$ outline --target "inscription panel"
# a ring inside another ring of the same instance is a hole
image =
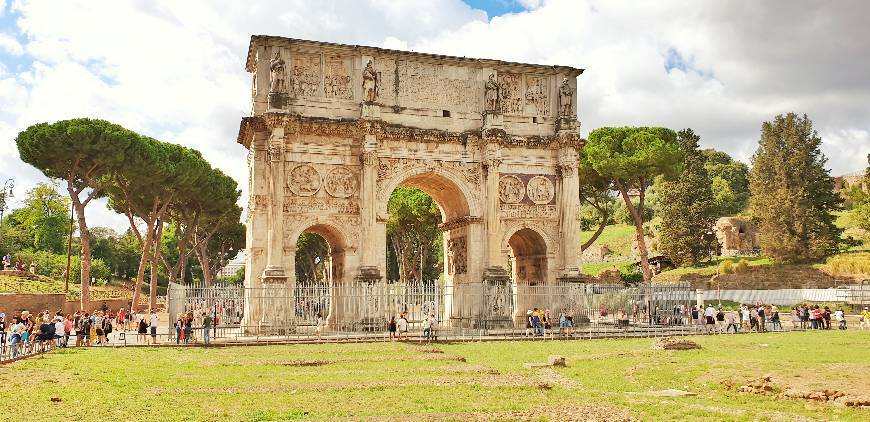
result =
[[[558,217],[558,210],[556,205],[540,205],[518,204],[501,204],[500,208],[502,219],[554,219]]]

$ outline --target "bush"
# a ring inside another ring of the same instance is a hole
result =
[[[724,260],[719,264],[718,271],[719,274],[729,274],[735,271],[731,260]]]
[[[24,250],[15,254],[14,259],[21,259],[29,271],[29,266],[32,261],[36,264],[35,270],[37,274],[46,276],[57,279],[62,279],[66,270],[67,260],[66,255],[54,254],[47,251],[40,251]],[[98,280],[108,280],[111,274],[110,270],[104,261],[100,259],[92,259],[91,270],[91,277]],[[79,256],[73,255],[70,260],[70,265],[71,273],[70,280],[76,283],[80,281],[80,272],[81,268]]]
[[[737,273],[741,273],[747,270],[749,266],[749,262],[745,259],[741,259],[734,267],[734,272]]]

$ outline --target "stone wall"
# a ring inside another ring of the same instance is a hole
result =
[[[756,227],[747,219],[736,217],[721,217],[717,221],[714,227],[714,231],[721,246],[721,256],[739,256],[752,255],[758,250],[759,246],[758,233]]]
[[[5,313],[8,321],[9,316],[19,314],[25,309],[34,315],[44,310],[48,310],[53,313],[62,310],[62,312],[71,314],[80,309],[80,301],[67,301],[64,293],[50,294],[12,294],[4,293],[0,295],[0,313]],[[116,311],[122,307],[129,308],[131,301],[124,299],[116,299],[112,300],[92,300],[86,310],[90,312],[96,309],[101,309],[104,303],[111,310]]]

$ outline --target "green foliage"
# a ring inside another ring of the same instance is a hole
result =
[[[300,234],[296,244],[295,270],[297,281],[308,281],[310,282],[327,280],[327,267],[330,249],[329,245],[323,237],[317,234],[308,232]]]
[[[730,274],[734,272],[734,268],[733,261],[729,260],[723,260],[725,261],[721,261],[718,267],[717,273],[720,274]]]
[[[139,242],[129,230],[122,235],[120,235],[110,228],[102,227],[96,227],[91,230],[91,247],[94,258],[100,259],[105,262],[111,273],[115,276],[120,278],[129,279],[135,277],[139,261]]]
[[[677,135],[673,130],[653,127],[607,127],[592,130],[584,150],[590,167],[602,177],[613,181],[632,217],[638,239],[643,239],[643,220],[645,216],[645,196],[647,188],[651,185],[655,177],[662,176],[669,178],[679,173],[683,154],[677,141]],[[644,242],[640,241],[638,245],[644,280],[651,280],[652,274],[647,259],[647,251]],[[637,195],[638,202],[636,208],[630,203],[633,193]]]
[[[826,159],[819,149],[822,140],[812,128],[812,123],[806,116],[800,117],[793,113],[784,116],[778,115],[773,122],[764,122],[758,149],[754,155],[750,180],[752,216],[758,223],[760,245],[764,253],[781,262],[803,262],[821,258],[837,251],[841,230],[835,226],[833,212],[839,208],[841,199],[833,190],[834,182],[825,168]]]
[[[633,225],[634,221],[629,209],[624,202],[621,200],[615,203],[612,218],[615,224]],[[646,205],[643,209],[643,223],[648,223],[656,216],[653,208]],[[635,208],[639,209],[639,201],[636,199],[632,199],[631,202]]]
[[[69,201],[58,193],[55,185],[40,183],[35,187],[27,192],[23,207],[12,212],[4,218],[0,236],[5,237],[0,248],[10,253],[26,249],[42,250],[57,253],[65,252],[66,239],[68,235],[68,219]]]
[[[48,251],[40,251],[24,250],[16,253],[13,258],[22,260],[27,268],[33,261],[36,265],[35,270],[37,274],[57,279],[64,279],[64,275],[66,270],[67,258],[66,254],[55,254]],[[110,280],[111,272],[108,266],[102,259],[93,259],[91,265],[91,277],[100,281]],[[70,278],[70,283],[79,283],[81,271],[81,264],[78,256],[74,255],[70,258],[71,277]]]
[[[388,258],[394,261],[387,264],[387,279],[393,279],[427,281],[436,279],[440,276],[443,267],[442,234],[438,226],[441,222],[441,213],[435,201],[423,191],[415,188],[399,187],[391,194],[388,206],[389,218],[386,225]]]
[[[866,276],[870,276],[870,252],[859,252],[855,253],[845,253],[829,257],[826,261],[826,267],[831,274],[837,276],[854,276],[859,275]]]
[[[673,261],[678,266],[695,265],[704,260],[708,260],[716,248],[716,238],[712,232],[715,208],[710,183],[710,179],[705,166],[705,157],[698,148],[700,138],[689,128],[679,132],[678,139],[683,150],[685,158],[680,175],[670,182],[666,180],[656,184],[659,201],[658,208],[658,215],[661,219],[658,250]]]
[[[706,159],[705,168],[712,181],[711,185],[716,206],[715,216],[727,216],[739,214],[748,206],[749,198],[749,167],[745,164],[735,160],[726,153],[712,149],[708,149],[701,151]]]

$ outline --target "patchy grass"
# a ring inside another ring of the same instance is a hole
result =
[[[581,269],[584,274],[595,276],[606,270],[614,268],[621,271],[627,271],[632,266],[634,261],[625,261],[621,262],[601,262],[581,263]]]
[[[38,276],[39,280],[32,280],[16,276],[0,275],[0,293],[44,294],[47,293],[64,293],[65,284],[64,280],[58,280],[43,276]],[[118,286],[110,285],[105,286],[92,286],[90,292],[93,300],[100,300],[122,298],[131,298],[132,294],[128,289],[124,289]],[[80,285],[71,280],[69,284],[69,292],[67,292],[67,299],[72,300],[78,300],[81,295]]]
[[[381,343],[209,348],[100,348],[64,350],[0,367],[0,414],[19,414],[21,397],[27,397],[29,419],[40,420],[216,420],[366,419],[378,416],[390,420],[482,420],[501,419],[568,420],[577,415],[594,415],[603,420],[627,415],[639,420],[670,420],[690,418],[709,420],[793,420],[806,418],[832,420],[869,420],[870,410],[742,393],[732,387],[769,373],[784,386],[794,384],[809,388],[829,388],[862,395],[870,391],[870,368],[866,364],[866,351],[870,343],[870,332],[832,331],[695,337],[702,350],[676,351],[653,350],[654,339],[459,343],[421,347],[414,344]],[[567,368],[525,369],[525,362],[545,362],[552,353],[567,356]],[[625,392],[648,392],[671,388],[697,393],[695,397],[649,397]],[[316,367],[297,364],[317,360]]]
[[[619,224],[605,226],[604,230],[593,245],[607,245],[611,251],[611,255],[617,257],[628,257],[636,254],[632,251],[633,240],[635,237],[635,229],[633,225]],[[581,239],[581,244],[591,238],[595,231],[594,229],[589,231],[581,231],[580,237]]]
[[[677,281],[684,276],[690,276],[693,278],[707,278],[711,277],[717,273],[719,266],[723,261],[729,261],[734,265],[745,259],[749,266],[762,266],[773,265],[773,261],[767,257],[760,256],[758,257],[718,257],[712,260],[709,264],[696,267],[682,267],[670,270],[664,271],[654,277],[654,281],[663,282]]]

